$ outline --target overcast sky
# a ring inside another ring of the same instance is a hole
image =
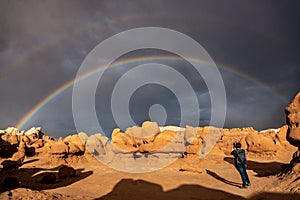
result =
[[[107,38],[126,30],[142,27],[163,27],[178,31],[187,35],[203,46],[218,67],[224,82],[227,98],[227,111],[224,127],[242,127],[251,126],[258,130],[281,127],[285,122],[284,109],[300,89],[300,29],[299,25],[300,13],[300,3],[296,1],[178,1],[174,0],[156,1],[135,0],[131,1],[66,1],[12,1],[0,0],[0,129],[15,125],[37,104],[58,88],[74,78],[83,61],[94,47]],[[152,114],[157,112],[158,121],[166,115],[166,123],[176,125],[180,117],[179,103],[175,95],[165,87],[153,84],[141,86],[131,97],[129,107],[132,119],[138,124],[149,118],[151,105],[159,104],[165,108],[166,114],[159,107],[152,107]],[[46,133],[57,137],[77,133],[72,116],[72,88],[69,88],[38,111],[22,128],[26,129],[35,126],[41,126]],[[107,136],[116,125],[110,110],[111,94],[114,85],[126,70],[147,62],[141,61],[112,68],[107,72],[105,84],[99,85],[95,96],[98,119]],[[155,61],[178,69],[190,82],[199,100],[199,110],[201,117],[199,125],[208,125],[211,114],[211,106],[210,97],[204,82],[199,77],[196,81],[193,72],[186,70],[187,63],[181,59]],[[140,52],[134,52],[123,57],[131,57],[173,55],[169,52],[147,49]]]

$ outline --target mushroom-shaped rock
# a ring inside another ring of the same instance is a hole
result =
[[[142,124],[142,134],[143,135],[139,136],[145,138],[154,136],[158,134],[159,132],[160,134],[160,129],[157,123],[155,122],[151,122],[147,121]]]

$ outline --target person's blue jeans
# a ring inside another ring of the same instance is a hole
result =
[[[240,174],[242,179],[243,185],[243,187],[247,187],[245,186],[250,185],[250,182],[247,172],[246,173],[247,165],[245,164],[237,164],[236,167]]]

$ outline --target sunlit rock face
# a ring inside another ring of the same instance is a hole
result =
[[[259,132],[250,127],[244,128],[222,129],[208,126],[206,127],[196,127],[186,126],[185,128],[173,126],[159,127],[156,122],[144,122],[140,128],[136,126],[127,128],[124,133],[117,127],[112,133],[112,138],[110,139],[100,133],[89,136],[85,133],[81,133],[70,135],[65,138],[61,138],[57,140],[50,136],[44,135],[40,128],[32,128],[28,131],[19,131],[18,129],[11,127],[5,130],[1,130],[0,135],[1,157],[11,158],[15,152],[25,152],[26,155],[44,154],[59,155],[82,155],[87,151],[94,155],[120,154],[137,153],[164,153],[179,154],[183,153],[200,155],[205,150],[204,145],[208,146],[210,142],[208,136],[217,132],[221,134],[217,137],[217,142],[212,144],[214,147],[210,153],[215,154],[230,155],[233,142],[241,142],[243,148],[250,152],[259,153],[275,153],[280,150],[294,148],[286,139],[286,134],[288,129],[294,130],[293,124],[297,123],[293,121],[289,124],[278,129],[271,129]],[[297,137],[293,137],[294,142]]]
[[[300,105],[300,91],[288,106],[287,106],[285,110],[288,128],[287,135],[287,140],[292,144],[298,147],[300,147]]]
[[[25,156],[31,157],[34,156],[49,158],[49,163],[63,163],[67,157],[69,163],[91,155],[105,164],[113,164],[112,167],[117,169],[125,164],[131,169],[140,169],[145,166],[156,170],[158,165],[166,166],[179,158],[184,158],[190,156],[195,156],[202,158],[208,154],[213,155],[230,156],[233,142],[241,142],[243,148],[250,154],[260,157],[271,158],[281,151],[295,151],[298,149],[289,143],[286,136],[288,129],[292,129],[297,122],[293,121],[286,125],[278,129],[270,129],[259,132],[251,127],[226,129],[208,126],[204,127],[195,127],[189,126],[183,127],[171,126],[159,127],[157,123],[148,121],[143,123],[141,127],[136,126],[128,127],[123,133],[118,127],[113,131],[111,139],[100,133],[89,136],[83,132],[76,134],[70,135],[65,138],[56,139],[43,133],[40,128],[32,128],[27,131],[20,131],[13,127],[8,128],[4,130],[0,130],[0,158],[8,159],[5,164],[12,164],[18,166],[22,163]],[[191,170],[187,167],[183,168]]]
[[[155,122],[144,122],[141,127],[134,126],[126,129],[125,133],[121,132],[121,130],[117,128],[113,131],[112,136],[112,144],[119,148],[120,153],[133,152],[142,152],[140,153],[149,152],[159,152],[161,151],[170,153],[179,152],[183,152],[185,151],[183,135],[183,132],[176,132],[172,130],[165,129],[161,131],[157,123]]]

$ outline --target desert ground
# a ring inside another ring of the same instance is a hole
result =
[[[292,157],[291,152],[285,152],[285,153],[271,160],[258,159],[254,157],[248,157],[248,172],[252,185],[246,189],[240,189],[241,179],[237,171],[234,167],[232,157],[224,157],[217,155],[210,155],[203,159],[192,156],[188,158],[181,158],[171,165],[163,169],[157,171],[146,173],[129,173],[117,171],[102,164],[98,161],[90,158],[84,158],[76,163],[68,164],[76,170],[76,175],[65,180],[61,180],[51,184],[40,183],[39,181],[42,174],[48,171],[58,173],[58,169],[60,165],[56,166],[49,165],[49,160],[46,158],[41,159],[31,158],[26,159],[23,165],[18,169],[6,171],[2,169],[0,173],[2,182],[4,177],[11,175],[18,177],[20,182],[21,188],[11,190],[2,188],[0,199],[300,199],[299,188],[293,188],[297,191],[286,191],[288,185],[280,180],[279,172],[281,172],[284,165],[289,163],[289,157]],[[183,162],[187,163],[197,170],[190,171],[179,170]]]

